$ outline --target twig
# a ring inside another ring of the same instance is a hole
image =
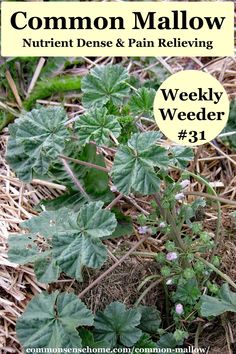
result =
[[[84,196],[85,197],[89,200],[90,200],[90,198],[83,188],[80,182],[76,177],[70,167],[66,160],[61,158],[61,160],[63,164],[66,171],[71,178],[74,183],[79,190]]]
[[[217,146],[214,144],[210,142],[209,143],[210,145],[222,155],[224,156],[231,162],[236,166],[236,161],[232,159],[232,158],[222,151],[222,149],[221,149]]]
[[[38,63],[35,71],[29,86],[28,89],[27,94],[27,96],[28,98],[33,89],[36,83],[42,69],[44,65],[45,61],[45,59],[44,58],[40,58],[39,62]]]
[[[225,331],[226,338],[228,350],[228,354],[233,354],[232,350],[231,349],[231,343],[229,335],[228,330],[225,314],[223,314],[222,313],[221,318],[222,325]]]
[[[121,264],[129,255],[139,247],[142,243],[146,241],[149,236],[150,235],[146,235],[137,242],[128,252],[115,263],[108,269],[103,273],[95,280],[90,284],[78,295],[80,297],[78,298],[83,298],[85,294],[89,291],[96,285],[99,283],[109,274]]]
[[[149,215],[149,212],[142,208],[134,199],[129,196],[125,196],[125,195],[123,196],[125,200],[134,206],[145,215],[147,215],[145,216]]]
[[[13,93],[17,103],[20,109],[22,106],[22,102],[20,97],[15,83],[13,79],[9,70],[7,70],[6,73],[6,78],[11,89]]]

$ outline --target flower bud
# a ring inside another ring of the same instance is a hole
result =
[[[168,261],[172,261],[177,259],[178,257],[177,253],[175,252],[168,252],[166,256],[166,258]]]
[[[148,226],[141,226],[137,228],[139,229],[138,230],[139,234],[145,234],[149,232],[150,234],[150,230]]]
[[[184,199],[184,194],[182,193],[177,193],[175,196],[176,201],[177,200],[181,200]]]
[[[166,281],[166,285],[172,285],[173,284],[173,280],[171,278]]]
[[[114,185],[110,187],[111,192],[117,192],[117,187]]]
[[[181,182],[180,183],[181,188],[183,189],[189,186],[190,185],[190,181],[186,179],[187,180],[184,180]]]
[[[180,304],[176,304],[175,308],[175,312],[179,315],[181,315],[183,313],[184,309],[183,310],[183,305],[179,303]]]

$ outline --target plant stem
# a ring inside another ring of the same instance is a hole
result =
[[[109,171],[110,170],[105,167],[101,166],[85,161],[77,159],[76,159],[62,155],[59,155],[59,157],[63,160],[70,161],[87,167],[96,169],[101,171],[106,172],[108,173]]]
[[[149,236],[148,234],[147,234],[136,243],[128,252],[115,263],[108,269],[103,273],[95,280],[84,289],[78,296],[79,298],[83,298],[85,294],[89,291],[96,285],[99,283],[108,275],[115,269],[124,261],[125,261],[128,256],[139,247],[142,243],[146,241]]]
[[[134,304],[134,307],[138,306],[142,300],[147,294],[150,290],[160,283],[163,279],[161,278],[159,279],[154,282],[150,284],[148,288],[146,288],[136,301]]]
[[[226,199],[218,196],[212,195],[205,193],[201,192],[189,191],[185,191],[187,192],[183,192],[183,194],[188,195],[194,195],[206,198],[223,203],[234,206],[236,206],[236,202],[231,200]]]
[[[163,284],[165,295],[165,304],[166,318],[167,326],[171,325],[170,324],[170,320],[169,315],[170,309],[169,296],[169,292],[166,284],[164,280],[163,283]]]
[[[66,160],[65,160],[61,158],[61,160],[63,164],[66,171],[74,183],[75,185],[86,199],[90,200],[90,198],[86,192],[83,188],[80,182],[76,177],[70,167]]]
[[[160,276],[156,274],[152,275],[151,275],[145,278],[138,287],[137,290],[140,291],[145,284],[150,281],[156,278],[159,278]]]
[[[190,176],[191,176],[197,180],[201,183],[205,185],[211,192],[213,196],[217,198],[215,201],[216,201],[217,207],[217,222],[216,231],[215,244],[215,248],[219,242],[220,237],[221,225],[221,207],[220,202],[218,198],[219,198],[216,192],[208,182],[200,176],[188,171],[184,171]],[[207,194],[209,199],[210,194]],[[181,170],[182,169],[176,168],[179,170]],[[207,197],[206,195],[205,197]]]
[[[161,199],[159,193],[155,193],[154,196],[154,198],[157,204],[159,209],[162,216],[171,227],[171,233],[172,237],[176,242],[177,246],[181,248],[184,251],[186,248],[184,243],[181,237],[181,235],[176,224],[173,216],[171,212],[167,210],[164,209],[161,204]]]
[[[123,195],[124,194],[120,194],[113,200],[112,201],[109,205],[107,205],[105,209],[108,210],[109,210],[114,206],[115,206],[120,199],[122,199]]]
[[[200,260],[205,264],[217,274],[222,278],[235,289],[236,289],[236,285],[232,279],[224,273],[217,268],[212,264],[203,258],[195,254],[195,257]]]

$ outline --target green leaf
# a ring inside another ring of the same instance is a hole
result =
[[[139,348],[148,349],[148,348],[152,349],[157,348],[157,345],[152,341],[150,336],[148,334],[144,333],[135,345],[135,348]]]
[[[121,132],[118,140],[120,144],[126,144],[129,139],[131,138],[132,134],[138,132],[138,129],[135,123],[135,118],[131,116],[126,116],[128,115],[124,116],[118,117],[118,120],[121,126]]]
[[[35,216],[26,221],[25,221],[20,224],[21,228],[26,229],[28,229],[31,233],[38,234],[39,234],[45,238],[52,238],[53,235],[57,232],[63,231],[64,229],[64,225],[66,224],[68,216],[68,211],[65,207],[64,209],[60,209],[60,211],[54,210],[56,211],[46,211],[37,216]]]
[[[131,112],[132,112],[136,115],[146,115],[152,117],[153,115],[153,104],[156,92],[154,89],[153,89],[142,87],[143,88],[139,88],[131,98],[129,102]]]
[[[189,335],[188,332],[182,330],[176,329],[174,333],[173,332],[173,337],[174,337],[176,341],[179,346],[184,344],[185,339],[187,339]]]
[[[157,343],[157,348],[165,349],[169,349],[168,353],[176,353],[175,349],[178,344],[172,333],[167,333],[163,335],[162,335]],[[173,350],[171,350],[172,348]]]
[[[112,238],[122,237],[125,236],[129,236],[133,234],[133,227],[132,218],[123,214],[118,208],[112,208],[112,212],[115,214],[117,222],[117,226],[115,230],[112,235]]]
[[[83,145],[92,141],[94,141],[99,145],[110,145],[111,141],[110,136],[111,132],[116,139],[120,136],[121,128],[116,116],[112,115],[109,115],[107,110],[104,106],[103,108],[96,108],[91,110],[80,116],[75,125],[77,136],[78,134],[80,144]]]
[[[70,136],[64,125],[66,121],[66,113],[62,108],[56,107],[45,108],[35,109],[17,119],[9,128],[10,135],[7,147],[7,153],[6,158],[11,167],[20,179],[26,182],[30,181],[34,175],[45,175],[48,171],[50,165],[58,156],[62,151],[65,145],[65,141]]]
[[[138,310],[134,309],[126,309],[124,304],[118,302],[114,302],[107,306],[104,312],[100,312],[96,315],[94,324],[95,328],[94,332],[96,340],[103,340],[108,341],[111,347],[115,347],[119,343],[120,343],[128,347],[130,347],[136,343],[142,335],[142,331],[136,327],[140,324],[141,315]]]
[[[101,240],[107,238],[113,233],[116,228],[117,224],[115,216],[109,211],[102,209],[103,202],[92,202],[81,207],[79,212],[75,212],[66,208],[55,211],[47,211],[21,224],[22,228],[26,228],[32,233],[12,235],[9,239],[9,250],[8,254],[11,261],[21,264],[36,262],[36,273],[41,281],[54,281],[59,272],[59,267],[68,274],[80,280],[82,279],[82,267],[85,266],[93,268],[98,268],[105,262],[107,255],[107,251]],[[54,249],[51,250],[51,242]],[[51,252],[53,256],[53,260],[51,260]],[[44,259],[44,265],[42,259]]]
[[[67,216],[67,226],[64,230],[54,234],[53,237],[53,255],[61,269],[71,276],[79,280],[82,280],[82,267],[85,266],[92,268],[100,268],[106,260],[107,254],[106,249],[101,240],[112,234],[116,227],[117,223],[114,215],[109,211],[102,209],[103,203],[101,202],[91,202],[81,208],[78,214],[72,213]]]
[[[193,158],[194,157],[192,149],[188,147],[180,146],[176,146],[171,149],[172,156],[172,160],[171,162],[175,165],[179,166],[180,168],[184,168],[188,166],[189,163]]]
[[[82,344],[83,348],[86,348],[87,346],[90,348],[109,348],[109,343],[105,341],[96,341],[94,338],[94,337],[93,333],[88,330],[84,328],[80,328],[79,330],[79,334],[82,340]],[[99,353],[101,353],[102,354],[100,350]],[[104,352],[105,354],[105,351]]]
[[[59,267],[56,263],[50,256],[44,256],[44,257],[37,259],[34,264],[34,271],[38,281],[42,283],[50,283],[54,282],[59,278],[60,272],[61,271]]]
[[[8,258],[10,261],[21,265],[34,262],[35,261],[39,258],[39,249],[37,245],[36,244],[37,239],[37,235],[33,234],[17,234],[15,235],[10,235],[8,241],[9,250],[8,251]]]
[[[128,142],[128,146],[121,145],[116,154],[111,174],[112,179],[114,184],[121,193],[128,195],[132,190],[143,194],[152,194],[159,190],[160,184],[160,180],[157,176],[154,167],[165,168],[167,167],[169,159],[165,149],[156,145],[157,140],[161,137],[158,132],[147,132],[145,133],[140,133],[134,134]]]
[[[81,347],[81,339],[76,329],[79,326],[86,326],[93,325],[93,315],[79,299],[76,295],[67,293],[60,293],[57,291],[50,294],[44,292],[34,297],[28,304],[24,313],[17,321],[16,327],[17,335],[22,345],[25,349],[30,348],[49,348],[48,354],[54,348],[62,348]]]
[[[29,263],[34,263],[34,270],[38,281],[42,283],[50,283],[55,282],[58,278],[60,274],[60,268],[52,258],[51,250],[46,250],[42,251],[40,244],[38,240],[38,236],[34,234],[25,234],[23,235],[19,234],[10,237],[8,243],[9,246],[8,257],[9,260],[18,264],[23,265]]]
[[[11,234],[8,241],[9,248],[8,255],[9,260],[16,263],[21,264],[34,263],[34,267],[37,280],[43,283],[50,283],[55,281],[59,278],[60,269],[59,267],[52,258],[51,249],[51,240],[54,233],[64,230],[65,219],[67,221],[68,213],[68,209],[62,209],[57,212],[51,211],[43,212],[38,216],[36,216],[20,224],[22,229],[27,229],[31,232],[27,234]]]
[[[109,177],[107,172],[98,170],[98,169],[86,167],[74,162],[68,161],[70,167],[74,174],[81,182],[88,195],[90,195],[92,200],[96,200],[98,198],[105,202],[109,202],[113,199],[113,195],[110,190],[109,185]],[[66,207],[77,210],[84,201],[84,197],[76,190],[74,185],[64,169],[61,161],[57,161],[54,165],[50,166],[49,174],[50,180],[67,186],[68,190],[65,194],[57,199],[40,202],[48,208],[53,209],[60,207]],[[106,168],[103,155],[97,153],[95,144],[86,144],[82,149],[77,145],[73,143],[69,150],[68,144],[65,152],[63,150],[63,154],[69,157],[92,163]]]
[[[221,288],[219,292],[217,297],[214,297],[206,295],[202,295],[201,300],[200,298],[201,306],[200,312],[202,316],[207,317],[214,316],[218,316],[226,312],[232,312],[236,313],[236,293],[232,292],[229,287],[228,283],[224,283]]]
[[[229,116],[226,127],[224,129],[222,133],[227,133],[236,132],[236,100],[235,100],[231,102],[230,107],[230,111]],[[236,148],[236,134],[231,134],[233,135],[226,136],[221,138],[224,142],[228,143],[231,147]]]
[[[68,193],[66,193],[54,199],[41,201],[37,206],[37,211],[40,206],[44,206],[46,210],[51,211],[56,211],[61,208],[66,208],[71,209],[75,211],[79,211],[81,205],[85,204],[86,201],[84,196],[78,191],[72,191]]]
[[[201,198],[197,198],[199,199],[195,199],[195,201],[190,204],[183,204],[180,210],[180,212],[179,216],[183,218],[187,224],[187,225],[191,226],[191,219],[196,216],[197,211],[201,208],[205,207],[206,206],[206,202],[205,199]]]
[[[191,279],[189,280],[185,280],[178,284],[177,289],[173,297],[176,302],[178,301],[183,303],[191,305],[195,305],[201,294],[197,283],[196,279]]]
[[[113,199],[113,195],[110,190],[109,185],[109,177],[107,172],[101,171],[96,169],[84,167],[84,174],[83,179],[85,188],[87,193],[95,198],[98,197],[105,202],[109,202]],[[89,162],[98,165],[102,167],[106,167],[104,160],[103,154],[97,154],[96,146],[92,144],[87,144],[84,148],[79,157],[81,160]]]
[[[141,314],[141,318],[139,327],[142,331],[153,334],[157,333],[158,329],[160,328],[161,320],[160,313],[155,307],[147,306],[139,306],[138,309]]]
[[[128,78],[128,73],[126,69],[119,65],[108,65],[104,66],[97,66],[89,72],[90,73],[83,78],[81,87],[84,94],[83,99],[83,105],[87,108],[94,107],[94,105],[103,106],[110,101],[117,105],[122,104],[123,100],[129,93],[129,87],[127,84]]]

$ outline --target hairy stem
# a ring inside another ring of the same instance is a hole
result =
[[[217,274],[229,284],[235,289],[236,289],[236,285],[232,279],[224,273],[217,268],[212,264],[203,258],[197,255],[195,255],[196,258],[200,260],[205,264]]]
[[[75,185],[86,199],[90,200],[90,198],[82,186],[80,182],[76,177],[70,167],[66,160],[62,159],[61,160],[62,162],[66,172],[67,172],[70,177],[74,183]]]
[[[207,198],[210,198],[210,196],[214,197],[217,207],[217,225],[216,229],[215,248],[219,242],[220,237],[221,225],[221,207],[220,203],[219,198],[216,192],[213,188],[205,179],[198,175],[189,171],[185,171],[185,173],[194,178],[198,181],[206,186],[211,192],[211,194],[207,194],[203,196]],[[172,167],[178,170],[182,171],[180,168]]]
[[[59,157],[63,160],[69,161],[85,166],[89,168],[93,168],[101,171],[106,172],[108,173],[109,171],[110,170],[106,168],[102,166],[101,166],[85,161],[68,157],[64,155],[59,155]]]
[[[161,199],[159,193],[155,193],[154,196],[154,198],[157,204],[159,209],[162,216],[171,227],[171,235],[172,237],[175,241],[178,247],[179,247],[183,250],[187,249],[186,248],[184,243],[181,237],[180,231],[179,231],[172,214],[169,210],[164,209],[161,204]]]
[[[188,195],[194,195],[210,199],[214,201],[217,201],[226,204],[234,206],[236,206],[236,202],[231,200],[226,199],[221,197],[209,194],[201,192],[189,191],[185,191],[187,192],[183,192],[183,194]]]

